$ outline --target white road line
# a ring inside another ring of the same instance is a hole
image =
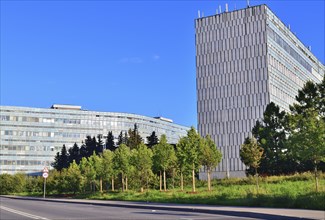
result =
[[[40,216],[33,215],[25,212],[24,212],[9,208],[8,207],[0,206],[0,209],[6,210],[6,211],[10,212],[30,218],[35,219],[49,220],[51,220]]]

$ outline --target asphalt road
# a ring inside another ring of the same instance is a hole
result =
[[[162,219],[197,220],[206,220],[229,219],[253,219],[251,218],[247,218],[219,215],[190,212],[182,212],[161,210],[157,210],[114,207],[80,204],[40,201],[13,199],[0,197],[0,220],[26,220],[30,219],[51,220],[92,220],[123,219],[127,220],[140,219],[146,220],[157,219]]]

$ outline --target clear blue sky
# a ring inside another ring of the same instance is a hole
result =
[[[7,105],[48,108],[53,104],[70,104],[81,105],[84,109],[102,111],[126,112],[150,116],[161,116],[173,119],[175,123],[188,126],[197,125],[196,109],[195,56],[195,39],[194,20],[198,14],[198,10],[203,11],[205,16],[214,14],[219,5],[224,9],[227,2],[230,10],[244,8],[247,1],[230,1],[1,1],[1,105]],[[267,4],[280,19],[291,26],[291,30],[307,45],[311,45],[313,53],[324,63],[324,1],[290,1],[251,1],[250,5]]]

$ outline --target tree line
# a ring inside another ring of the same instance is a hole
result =
[[[117,148],[115,145],[112,131],[108,133],[105,144],[100,136],[91,138],[89,135],[80,148],[75,142],[73,147],[67,150],[64,145],[60,153],[58,152],[52,165],[58,172],[57,179],[66,179],[64,181],[76,189],[68,189],[74,192],[85,191],[103,191],[103,185],[109,186],[113,192],[116,188],[117,184],[122,191],[127,191],[131,182],[132,188],[138,188],[142,191],[154,185],[155,180],[159,180],[159,189],[166,191],[168,187],[167,180],[171,181],[170,185],[174,186],[177,178],[182,191],[184,188],[184,178],[191,176],[192,184],[192,192],[196,191],[195,185],[196,175],[200,167],[204,165],[207,169],[208,179],[208,189],[211,190],[211,170],[218,165],[221,160],[222,155],[210,137],[201,137],[193,127],[189,130],[186,136],[181,138],[176,145],[169,144],[165,135],[162,135],[159,140],[154,131],[147,139],[147,144],[145,145],[138,131],[137,124],[127,132],[121,132],[118,138]],[[57,180],[59,188],[66,185]]]
[[[252,137],[246,139],[241,149],[240,155],[243,162],[248,166],[247,173],[250,174],[254,173],[262,175],[285,175],[308,171],[314,171],[316,186],[316,190],[318,190],[317,170],[325,171],[325,76],[319,84],[308,81],[298,93],[296,97],[296,102],[290,106],[290,112],[280,111],[280,107],[271,102],[266,108],[262,120],[257,121],[252,130]]]

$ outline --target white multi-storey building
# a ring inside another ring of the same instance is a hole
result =
[[[257,6],[195,19],[196,39],[197,106],[198,114],[198,131],[203,136],[210,134],[222,152],[223,159],[219,166],[215,169],[214,176],[220,178],[227,176],[245,176],[245,165],[240,161],[239,151],[244,139],[250,135],[251,131],[257,120],[262,118],[266,105],[272,102],[278,105],[284,110],[289,110],[289,105],[295,101],[295,97],[306,81],[310,80],[317,83],[322,80],[325,70],[324,66],[312,53],[266,5]],[[200,177],[205,178],[203,172]]]
[[[67,148],[72,147],[75,142],[80,146],[83,140],[89,135],[93,137],[99,135],[105,137],[111,130],[116,139],[121,131],[126,132],[130,129],[134,129],[134,124],[137,124],[138,130],[144,141],[154,130],[158,138],[163,134],[165,134],[169,143],[174,144],[178,142],[179,138],[186,135],[189,128],[187,127],[174,124],[172,120],[160,117],[153,118],[134,114],[122,113],[88,111],[82,110],[81,106],[61,105],[53,105],[51,109],[22,107],[4,106],[0,106],[0,152],[0,173],[14,173],[18,172],[33,173],[40,172],[44,166],[49,166],[54,159],[55,154],[61,150],[64,143]]]

